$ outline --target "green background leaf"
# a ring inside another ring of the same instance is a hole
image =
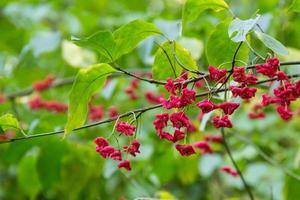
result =
[[[90,98],[95,92],[103,87],[107,76],[116,71],[116,70],[109,65],[101,63],[101,64],[92,65],[86,68],[81,69],[78,73],[69,96],[69,104],[68,119],[67,123],[65,127],[65,133],[68,133],[74,129],[79,127],[84,124],[86,119],[87,113],[88,102]]]
[[[196,63],[189,52],[178,43],[174,43],[174,42],[171,43],[167,41],[159,48],[155,54],[154,64],[153,65],[152,70],[153,74],[153,78],[159,80],[164,80],[169,77],[174,78],[174,73],[172,69],[172,65],[173,67],[177,77],[180,75],[183,70],[183,68],[179,65],[177,61],[178,61],[185,66],[184,67],[190,70],[197,70],[198,68]],[[175,58],[174,54],[175,52],[176,56]]]
[[[211,9],[217,12],[226,9],[230,8],[224,0],[187,0],[187,1],[185,4],[183,11],[183,24],[185,24],[188,22],[190,22],[196,19],[201,13],[202,12],[207,9]]]
[[[270,49],[277,54],[282,55],[287,55],[288,53],[288,49],[282,44],[277,40],[269,35],[261,32],[255,31],[255,33],[260,41],[264,43],[264,45]]]
[[[3,131],[5,131],[9,129],[19,130],[21,129],[18,121],[12,114],[6,114],[0,117],[0,127],[1,127]]]
[[[228,31],[229,21],[227,20],[217,25],[215,29],[210,36],[206,44],[206,54],[209,65],[218,66],[221,64],[228,62],[231,62],[234,54],[238,46],[238,43],[233,42],[229,37],[228,35]],[[248,47],[244,44],[242,44],[237,56],[237,60],[241,60],[247,63],[248,59],[249,53]],[[224,67],[230,67],[230,64],[226,65],[222,66]]]

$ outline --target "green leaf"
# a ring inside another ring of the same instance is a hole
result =
[[[118,29],[113,33],[113,37],[116,44],[116,48],[114,56],[115,60],[116,59],[127,53],[131,52],[134,48],[136,48],[139,43],[148,37],[153,35],[160,34],[161,34],[160,30],[153,24],[140,20],[135,20],[123,26]]]
[[[207,9],[211,9],[217,12],[225,9],[229,9],[229,7],[227,3],[223,0],[187,0],[187,1],[185,4],[183,11],[183,25],[189,22],[196,20],[197,18],[201,13],[202,12]]]
[[[277,54],[282,55],[287,55],[288,53],[288,49],[282,44],[277,40],[269,35],[266,34],[261,32],[255,31],[255,33],[260,41],[264,43],[264,45],[270,49]]]
[[[234,42],[229,38],[228,33],[229,21],[225,20],[217,26],[209,38],[206,45],[206,54],[209,65],[218,66],[225,63],[231,62],[235,52],[239,44]],[[237,60],[241,60],[247,63],[248,59],[249,50],[245,44],[242,44],[241,48],[240,48],[236,58]],[[222,66],[224,67],[231,67],[230,63],[227,65]]]
[[[138,44],[145,39],[150,36],[158,34],[161,34],[160,30],[153,24],[140,20],[135,20],[123,26],[122,26],[113,33],[106,31],[100,31],[94,34],[89,37],[80,39],[80,38],[71,37],[73,41],[80,46],[90,48],[94,50],[104,57],[109,61],[113,61],[130,52],[137,47]]]
[[[39,177],[42,177],[41,182],[42,187],[44,191],[46,191],[52,188],[58,184],[61,177],[61,168],[63,156],[66,148],[66,143],[60,139],[56,137],[51,137],[53,138],[48,138],[47,141],[42,141],[41,150],[37,160],[37,170]]]
[[[246,37],[249,32],[256,24],[260,17],[260,15],[258,15],[255,19],[241,20],[237,18],[232,21],[229,26],[228,33],[228,34],[232,41],[237,42],[241,42],[246,40]]]
[[[114,41],[112,33],[108,31],[100,31],[86,38],[82,38],[82,39],[74,37],[71,38],[72,41],[76,44],[80,46],[89,48],[97,52],[101,55],[103,56],[110,61],[113,60],[114,53],[116,45]]]
[[[116,71],[116,70],[107,64],[101,63],[84,68],[79,71],[77,75],[70,94],[69,97],[69,106],[68,119],[67,123],[65,127],[65,133],[71,132],[72,130],[81,126],[85,123],[86,118],[88,109],[88,103],[90,98],[95,92],[103,87],[107,76]]]
[[[292,3],[291,7],[289,8],[293,10],[292,11],[296,12],[300,12],[300,0],[294,0]]]
[[[285,180],[284,188],[283,191],[284,195],[284,200],[291,200],[298,199],[300,195],[300,189],[299,191],[300,183],[298,180],[297,180],[291,177],[287,176]],[[299,169],[297,173],[298,175],[299,173]]]
[[[193,70],[197,70],[198,68],[196,63],[189,52],[179,44],[175,42],[168,42],[170,41],[166,42],[159,48],[155,54],[155,58],[154,63],[152,69],[153,74],[153,78],[159,80],[164,80],[169,77],[173,77],[174,78],[176,73],[176,78],[180,75],[183,70],[183,68],[179,65],[182,64],[186,69]]]
[[[5,131],[9,129],[21,130],[18,120],[11,114],[6,114],[0,117],[0,127],[2,131]]]
[[[19,187],[24,193],[25,194],[31,198],[29,199],[35,199],[35,198],[41,189],[41,185],[37,172],[36,166],[37,158],[38,154],[37,149],[32,149],[24,156],[18,165],[17,172],[17,180]]]

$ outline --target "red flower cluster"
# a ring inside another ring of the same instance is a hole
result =
[[[231,166],[224,166],[221,168],[221,172],[222,171],[228,174],[229,174],[234,177],[235,177],[239,176],[238,172],[230,167]]]
[[[29,106],[31,110],[45,109],[49,111],[52,111],[60,113],[61,112],[66,112],[68,108],[68,105],[63,103],[58,102],[53,100],[51,101],[42,100],[39,96],[36,97],[31,99],[28,103]]]
[[[32,88],[37,91],[40,91],[50,88],[54,82],[55,78],[53,75],[48,75],[46,79],[44,80],[37,81],[32,84]]]
[[[233,126],[231,121],[230,120],[228,115],[224,115],[226,116],[214,116],[212,119],[213,124],[215,128],[222,128],[220,127],[228,128],[232,128],[232,126]]]
[[[130,145],[128,146],[124,146],[122,151],[118,149],[116,149],[112,146],[110,146],[108,141],[103,137],[97,137],[94,141],[97,146],[96,147],[96,151],[104,158],[110,158],[114,160],[120,161],[118,164],[118,168],[124,168],[128,170],[128,171],[131,170],[131,165],[129,160],[123,160],[122,153],[122,152],[131,154],[131,155],[135,157],[137,153],[140,153],[139,149],[140,145],[140,143],[136,139],[132,141]]]
[[[0,95],[0,104],[1,104],[5,103],[6,99],[7,98],[3,95]]]
[[[212,66],[208,66],[209,73],[210,75],[210,79],[213,81],[220,82],[218,83],[223,83],[226,79],[227,70],[225,69],[218,69]]]
[[[128,95],[131,100],[137,100],[138,98],[138,94],[137,96],[136,91],[139,85],[139,80],[137,79],[133,79],[130,84],[125,90],[126,94]]]
[[[193,144],[194,147],[199,149],[201,150],[201,154],[209,154],[213,153],[213,151],[211,147],[210,146],[207,141],[199,141]]]
[[[136,127],[135,126],[130,124],[126,122],[118,122],[116,125],[116,131],[117,131],[125,135],[126,136],[132,136],[134,133],[136,129]]]
[[[222,135],[205,135],[204,138],[204,140],[208,142],[223,143],[223,139]]]
[[[175,96],[171,95],[169,99],[169,100],[162,99],[162,104],[166,109],[177,108],[181,108],[190,104],[194,102],[196,98],[196,94],[195,91],[184,88],[180,96]]]
[[[239,96],[241,98],[245,100],[249,100],[250,98],[254,97],[257,90],[256,88],[243,87],[230,86],[230,90],[231,90],[233,96],[235,97]]]
[[[96,106],[94,105],[90,105],[89,108],[89,119],[92,121],[96,121],[102,119],[103,115],[104,115],[103,111],[103,107],[100,105]]]
[[[108,111],[109,114],[108,114],[110,118],[113,118],[118,116],[119,115],[118,110],[115,106],[113,106],[109,108]]]
[[[250,84],[255,84],[257,81],[257,77],[251,74],[246,74],[246,68],[244,67],[235,67],[234,66],[232,75],[233,77],[235,82],[237,82],[243,85],[244,86]]]
[[[279,58],[269,58],[266,63],[261,65],[257,65],[255,66],[257,73],[260,73],[271,78],[275,77],[277,71],[278,71],[280,64],[279,60],[277,59]]]
[[[159,96],[155,95],[152,91],[146,91],[144,94],[146,99],[149,103],[156,104],[157,104],[161,103],[162,97],[163,96]]]
[[[265,113],[262,111],[261,111],[263,107],[263,105],[261,104],[256,104],[253,109],[254,110],[248,113],[248,117],[251,119],[261,119],[266,117]]]
[[[202,101],[197,103],[196,105],[200,108],[203,113],[207,113],[219,108],[223,110],[224,114],[230,115],[238,108],[240,104],[239,103],[231,102],[225,102],[218,105],[206,99]]]
[[[161,139],[165,139],[174,143],[175,143],[183,139],[184,139],[185,135],[188,130],[189,129],[191,129],[191,123],[187,116],[182,112],[175,112],[170,115],[170,117],[168,113],[165,113],[156,115],[156,118],[153,123],[158,135]],[[174,129],[174,133],[173,135],[167,132],[163,131],[164,128],[167,127],[168,123],[169,119],[170,120],[172,124]],[[186,131],[186,132],[180,130],[183,126],[184,127]]]

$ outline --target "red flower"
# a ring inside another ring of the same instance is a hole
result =
[[[116,107],[114,106],[113,106],[109,108],[109,117],[112,118],[119,116],[118,115],[118,111]]]
[[[35,97],[28,101],[28,102],[30,109],[35,110],[40,109],[44,107],[44,103],[42,99],[38,96],[36,97]]]
[[[293,112],[289,109],[284,106],[278,106],[277,109],[276,109],[278,113],[282,119],[287,121],[288,120],[293,116]]]
[[[218,109],[218,106],[210,101],[205,99],[205,100],[202,101],[197,103],[196,105],[201,109],[203,113],[207,113],[211,112],[211,111],[216,109],[217,107]]]
[[[112,160],[117,160],[121,161],[122,159],[122,154],[120,150],[118,150],[114,151],[114,152],[110,154],[110,158],[114,159]]]
[[[266,117],[265,113],[263,112],[252,112],[254,111],[248,113],[248,117],[251,119],[261,119]]]
[[[170,121],[172,122],[173,126],[174,127],[180,129],[182,127],[188,127],[190,123],[189,118],[182,112],[174,112],[176,113],[172,113],[170,117]]]
[[[37,81],[32,84],[32,88],[37,91],[41,91],[47,89],[52,86],[53,83],[55,79],[56,78],[52,75],[48,75],[48,76],[45,80]]]
[[[129,160],[125,160],[120,162],[119,161],[118,168],[124,168],[129,171],[131,170],[131,165]]]
[[[116,131],[117,131],[124,134],[126,136],[132,136],[134,134],[136,127],[126,122],[118,122],[116,126]]]
[[[145,95],[146,100],[150,103],[154,104],[158,104],[162,102],[161,101],[162,97],[160,96],[156,96],[153,92],[149,91],[146,91],[144,95]]]
[[[223,142],[223,138],[222,135],[205,135],[204,137],[205,141],[213,142],[218,143],[222,143]]]
[[[208,68],[210,75],[210,79],[214,81],[221,82],[222,82],[226,79],[226,75],[227,71],[226,69],[218,69],[212,66],[209,66]]]
[[[0,104],[1,104],[5,103],[6,99],[7,98],[3,95],[0,95]]]
[[[109,157],[111,154],[115,152],[115,148],[111,146],[99,147],[98,145],[96,148],[97,153],[98,151],[102,157],[105,158]]]
[[[226,115],[222,117],[218,116],[214,116],[212,120],[213,124],[215,128],[219,128],[223,127],[232,128],[232,124],[228,116],[229,115]]]
[[[268,104],[280,103],[281,101],[279,98],[275,97],[268,96],[267,94],[262,94],[262,105],[265,106],[270,105]]]
[[[240,105],[239,103],[231,102],[226,102],[219,104],[219,106],[217,107],[221,108],[226,115],[231,115]]]
[[[164,108],[168,109],[175,108],[180,108],[181,106],[181,98],[176,96],[170,96],[170,99],[168,100],[162,100],[162,104]]]
[[[92,121],[94,121],[102,119],[104,112],[103,114],[103,109],[101,105],[97,106],[91,105],[89,108],[89,119]]]
[[[102,148],[109,145],[109,142],[103,137],[97,137],[94,141],[94,142],[97,146]]]
[[[183,138],[184,140],[185,134],[185,133],[179,130],[175,130],[173,138],[172,142],[173,141],[175,143],[178,141],[182,140]]]
[[[234,67],[233,70],[233,75],[232,73],[234,80],[235,81],[239,83],[245,82],[247,77],[246,78],[245,68],[243,67]]]
[[[195,152],[195,151],[193,147],[191,146],[193,145],[184,145],[178,144],[175,146],[176,148],[182,156],[189,156],[196,153]]]
[[[257,90],[256,88],[242,87],[243,88],[232,86],[230,86],[230,89],[234,97],[237,97],[238,96],[242,98],[242,99],[246,99],[246,100],[251,98],[254,97]]]
[[[256,76],[252,75],[247,75],[246,78],[245,83],[248,84],[256,84],[258,79],[257,78]]]
[[[173,78],[168,78],[166,84],[164,86],[167,91],[174,95],[176,94],[176,90],[177,88],[172,79]]]
[[[205,141],[199,141],[193,144],[195,145],[192,145],[196,148],[200,149],[202,152],[202,154],[209,153],[213,153],[213,151],[209,144]]]
[[[140,153],[139,149],[140,145],[139,141],[135,139],[135,140],[132,141],[129,147],[127,146],[122,147],[124,148],[124,151],[129,153],[133,156],[135,157],[137,153]]]
[[[167,132],[164,131],[160,131],[159,130],[158,135],[160,138],[161,139],[165,139],[169,141],[173,142],[174,138],[175,137],[171,134]]]
[[[180,99],[180,107],[183,107],[187,105],[193,103],[191,102],[195,101],[196,97],[194,96],[196,95],[195,91],[191,90],[185,88],[185,89],[182,90],[182,93]]]
[[[279,71],[275,74],[277,75],[277,80],[288,80],[289,79],[287,75],[282,71]]]
[[[153,125],[154,125],[156,130],[161,130],[168,125],[167,124],[167,123],[169,119],[169,114],[167,113],[163,113],[161,114],[157,114],[156,116],[156,120],[153,121]]]
[[[279,60],[276,58],[269,58],[265,64],[261,65],[256,65],[255,67],[257,71],[257,72],[269,77],[269,78],[273,78],[276,74],[277,71],[279,67]]]
[[[235,177],[239,175],[237,171],[233,169],[229,166],[224,166],[221,168],[221,172],[222,171]]]

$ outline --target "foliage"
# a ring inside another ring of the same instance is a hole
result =
[[[209,64],[221,69],[231,69],[232,60],[238,50],[234,65],[242,66],[265,62],[260,57],[279,56],[280,61],[299,61],[300,43],[299,38],[300,0],[277,1],[195,0],[126,0],[102,1],[60,0],[47,1],[31,0],[5,0],[0,2],[0,199],[123,199],[136,199],[140,197],[167,199],[249,199],[248,195],[240,178],[231,176],[219,170],[226,165],[233,166],[222,144],[214,142],[211,146],[216,153],[199,156],[182,157],[169,141],[159,139],[152,124],[156,114],[162,113],[166,110],[160,107],[144,112],[130,112],[143,107],[151,108],[160,103],[161,97],[167,98],[169,94],[161,84],[169,77],[175,78],[188,69],[190,78],[199,77],[199,71],[207,73]],[[265,119],[250,120],[247,114],[253,110],[253,106],[261,100],[259,94],[248,103],[223,93],[210,95],[206,79],[198,89],[196,82],[193,86],[197,94],[205,93],[218,105],[228,98],[242,104],[231,118],[234,128],[226,133],[232,154],[252,191],[257,199],[293,200],[298,198],[300,157],[299,144],[299,100],[290,104],[295,116],[290,121],[282,121],[273,107],[264,108]],[[95,150],[94,138],[101,136],[109,139],[114,147],[128,145],[132,140],[116,131],[115,121],[136,125],[135,137],[141,142],[140,153],[136,157],[128,156],[132,164],[130,173],[117,168],[118,161],[101,158]],[[204,139],[208,135],[217,135],[221,132],[212,126],[210,118],[221,113],[221,109],[199,116],[199,108],[187,106],[183,109],[197,129],[182,142],[191,143]],[[299,63],[292,66],[283,65],[279,68],[288,74],[299,74]],[[265,85],[257,88],[259,93],[272,93],[275,86]],[[114,121],[96,125],[103,120]],[[63,132],[70,133],[75,129],[74,133],[63,136]],[[134,76],[147,80],[137,81]],[[50,81],[48,74],[56,78]],[[181,110],[174,107],[173,112]]]

